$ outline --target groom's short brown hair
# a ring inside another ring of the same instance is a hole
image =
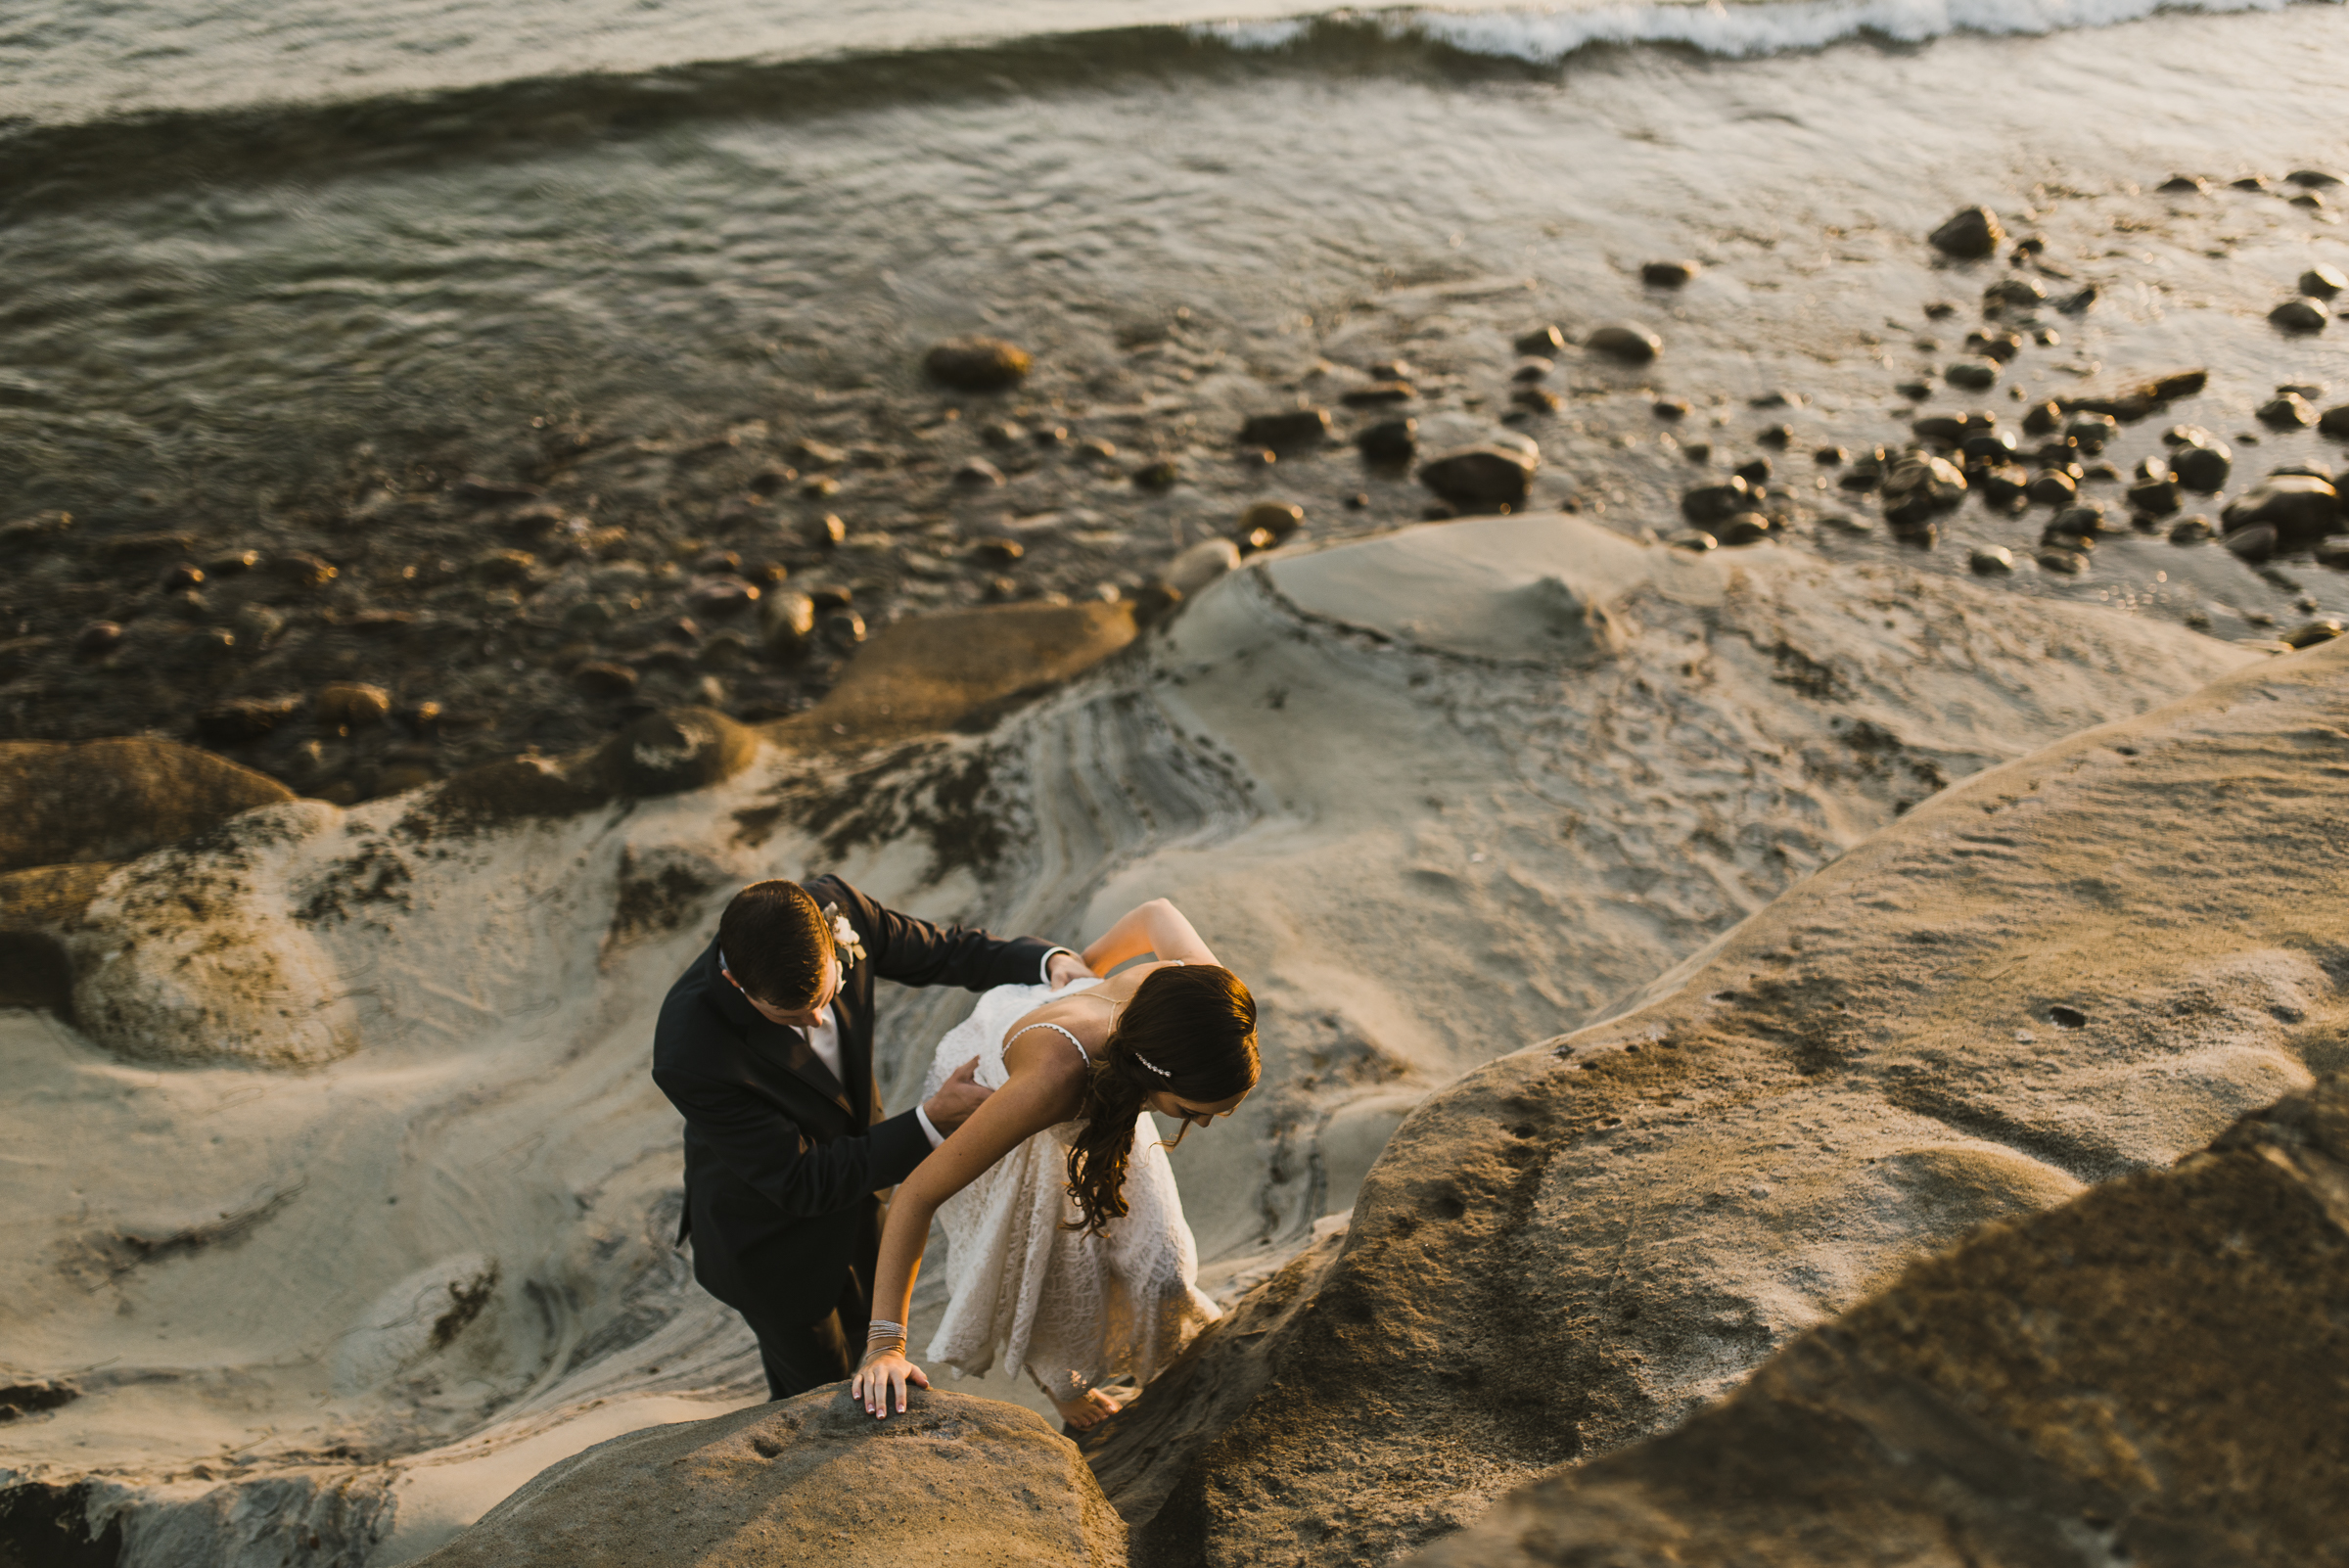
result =
[[[717,944],[726,969],[749,996],[784,1012],[803,1009],[816,998],[834,944],[830,928],[811,895],[798,884],[780,879],[753,884],[739,891],[720,917]]]

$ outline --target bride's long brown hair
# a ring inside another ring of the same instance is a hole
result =
[[[1214,964],[1161,967],[1143,979],[1091,1066],[1081,1114],[1085,1124],[1071,1146],[1069,1190],[1082,1217],[1065,1227],[1101,1234],[1109,1222],[1128,1213],[1123,1191],[1138,1117],[1148,1094],[1166,1089],[1194,1104],[1212,1104],[1252,1090],[1260,1075],[1255,1003],[1246,986],[1229,971]]]

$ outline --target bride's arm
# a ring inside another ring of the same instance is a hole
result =
[[[1097,974],[1106,974],[1117,965],[1143,954],[1154,954],[1158,960],[1211,965],[1219,962],[1189,922],[1169,899],[1157,898],[1128,911],[1083,950],[1082,957],[1087,967]]]
[[[1014,1070],[1004,1085],[991,1094],[897,1187],[890,1206],[877,1260],[873,1308],[875,1318],[902,1325],[910,1321],[910,1300],[932,1222],[940,1206],[1031,1135],[1066,1118],[1067,1085],[1050,1083],[1050,1074]],[[887,1415],[893,1395],[897,1411],[904,1411],[908,1383],[929,1387],[927,1376],[900,1352],[860,1362],[851,1390],[876,1417]],[[861,1358],[865,1347],[852,1345]]]

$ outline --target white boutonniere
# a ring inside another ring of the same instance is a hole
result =
[[[825,904],[821,912],[829,922],[844,968],[868,957],[858,936],[849,919],[841,913],[837,904]]]

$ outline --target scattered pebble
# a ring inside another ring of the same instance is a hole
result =
[[[571,678],[576,687],[590,697],[611,699],[631,696],[637,688],[639,678],[635,670],[622,664],[599,660],[581,663],[571,671]]]
[[[2216,536],[2217,530],[2209,517],[2197,514],[2181,520],[2172,525],[2167,535],[2170,542],[2177,545],[2192,545],[2206,542]]]
[[[2295,392],[2284,392],[2260,406],[2256,417],[2264,424],[2275,430],[2289,430],[2309,427],[2317,422],[2317,412],[2307,399]]]
[[[1968,562],[1970,570],[1977,575],[1987,576],[2011,574],[2014,569],[2013,556],[2007,548],[1996,546],[1976,546],[1971,549]]]
[[[2314,620],[2283,634],[2280,640],[2294,650],[2305,649],[2338,637],[2342,634],[2342,623],[2328,618]]]
[[[1364,459],[1373,463],[1392,464],[1407,463],[1416,453],[1418,421],[1406,417],[1385,421],[1365,428],[1356,437],[1356,444]]]
[[[2330,312],[2322,301],[2305,298],[2284,300],[2268,313],[2268,321],[2284,331],[2294,333],[2315,333],[2323,330],[2330,318]]]
[[[1637,324],[1618,323],[1600,327],[1586,340],[1586,346],[1592,351],[1630,363],[1645,363],[1653,360],[1661,351],[1662,340],[1653,332]]]
[[[1651,404],[1651,411],[1656,417],[1671,421],[1677,421],[1685,418],[1692,407],[1685,398],[1660,398]]]
[[[1245,420],[1237,438],[1241,445],[1271,448],[1278,450],[1317,445],[1327,438],[1330,431],[1330,417],[1326,409],[1303,408],[1252,415]]]
[[[1651,287],[1668,288],[1680,288],[1691,281],[1702,271],[1701,264],[1692,259],[1652,260],[1641,265],[1641,281]]]
[[[969,336],[949,340],[933,346],[925,356],[924,367],[930,378],[958,391],[986,392],[1002,391],[1024,380],[1033,366],[1031,354],[1006,341],[983,336]]]
[[[1180,474],[1178,466],[1171,459],[1160,459],[1135,469],[1131,475],[1132,484],[1141,488],[1156,491],[1167,491],[1179,482]]]
[[[391,713],[391,697],[382,687],[362,682],[335,682],[320,688],[312,702],[313,716],[321,727],[332,729],[358,729],[382,722]]]
[[[1524,502],[1539,456],[1517,446],[1491,442],[1449,451],[1422,465],[1417,474],[1421,484],[1454,506],[1518,506]]]
[[[973,457],[958,466],[952,477],[954,484],[967,488],[1000,487],[1005,482],[1005,475],[996,465],[985,459]]]
[[[1555,324],[1545,324],[1521,334],[1513,341],[1512,346],[1516,353],[1523,355],[1554,356],[1567,346],[1566,338]]]
[[[1944,370],[1944,379],[1954,386],[1975,391],[1986,390],[1995,385],[2000,375],[2000,367],[1997,361],[1987,358],[1969,358],[1954,361]]]
[[[1931,233],[1928,243],[1948,255],[1962,259],[1977,259],[1991,255],[2004,239],[2005,233],[1996,214],[1987,208],[1977,206],[1960,209]]]
[[[2298,281],[2298,287],[2303,295],[2329,300],[2349,289],[2349,275],[2345,275],[2340,269],[2328,264],[2319,264],[2302,273]]]

